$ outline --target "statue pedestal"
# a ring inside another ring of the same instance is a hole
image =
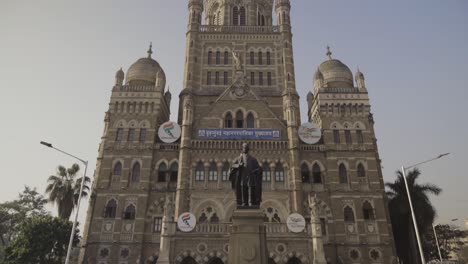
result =
[[[233,223],[229,243],[229,254],[228,263],[233,264],[268,264],[268,254],[266,238],[266,228],[264,224],[264,214],[262,210],[256,209],[245,209],[243,210],[238,210],[234,211],[232,218]]]

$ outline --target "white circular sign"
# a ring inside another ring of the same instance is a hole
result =
[[[287,220],[287,226],[290,231],[294,233],[300,233],[304,231],[306,224],[305,220],[303,216],[297,213],[294,213],[289,216]]]
[[[315,123],[311,122],[307,123],[305,123],[300,126],[298,131],[299,137],[304,143],[309,144],[314,144],[316,143],[320,140],[321,136],[321,130]]]
[[[178,228],[183,232],[190,232],[195,228],[196,224],[196,216],[191,213],[187,212],[180,215],[177,222]]]
[[[160,126],[160,127],[158,131],[159,138],[165,143],[173,143],[179,139],[181,135],[181,127],[175,122],[169,121],[164,123]]]

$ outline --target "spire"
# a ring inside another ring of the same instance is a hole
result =
[[[331,46],[327,45],[327,51],[326,55],[327,55],[329,60],[332,60],[332,56],[331,58],[332,52],[330,51],[330,47]]]
[[[152,42],[150,42],[150,44],[149,48],[147,52],[148,54],[148,58],[151,58],[152,52],[153,54],[152,47]]]

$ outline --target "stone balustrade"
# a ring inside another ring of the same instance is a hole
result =
[[[114,86],[113,88],[113,92],[154,92],[156,89],[156,87],[152,85],[124,85],[120,86]]]
[[[227,26],[208,25],[204,25],[200,26],[200,32],[215,33],[253,33],[257,34],[262,33],[278,33],[279,31],[279,27],[277,26]]]
[[[196,150],[233,150],[238,151],[242,149],[242,145],[245,141],[223,140],[192,140],[192,148]],[[265,150],[287,150],[288,145],[288,141],[252,141],[246,140],[249,144],[251,149],[256,151]]]

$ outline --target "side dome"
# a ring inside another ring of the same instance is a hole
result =
[[[322,63],[319,67],[319,72],[321,72],[323,77],[325,87],[342,88],[350,88],[354,87],[353,76],[351,71],[345,64],[338,60],[331,57],[332,54],[329,47],[327,47],[327,52],[328,60]]]
[[[165,74],[163,70],[157,61],[151,58],[152,50],[151,45],[148,51],[148,56],[145,58],[141,58],[131,65],[128,70],[126,76],[126,85],[155,85],[158,73],[160,77],[159,84],[163,87],[165,87]]]

